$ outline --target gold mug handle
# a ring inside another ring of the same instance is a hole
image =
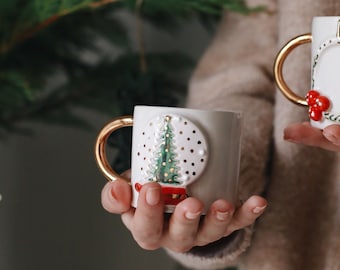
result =
[[[299,105],[308,106],[307,102],[305,98],[298,95],[289,87],[284,79],[283,74],[283,64],[290,52],[298,46],[312,41],[312,34],[308,33],[296,37],[289,41],[279,52],[276,57],[274,64],[274,76],[277,86],[288,100]]]
[[[117,179],[124,180],[130,183],[130,179],[124,177],[120,175],[112,169],[107,159],[106,150],[106,144],[109,137],[113,132],[119,129],[124,127],[128,127],[133,125],[133,116],[122,116],[112,120],[112,121],[105,125],[99,133],[96,140],[95,147],[95,158],[98,166],[101,171],[107,179],[107,180],[112,181],[119,180]]]

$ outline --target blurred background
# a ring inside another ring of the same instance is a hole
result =
[[[180,106],[184,104],[188,80],[195,65],[209,43],[221,13],[226,9],[232,12],[249,12],[243,1],[147,0],[143,1],[127,0],[69,0],[57,1],[35,0],[27,1],[2,0],[0,4],[0,269],[8,270],[35,269],[80,269],[84,270],[97,269],[182,269],[161,250],[151,252],[140,249],[122,224],[119,216],[109,214],[102,209],[100,202],[100,191],[106,181],[97,169],[93,155],[93,147],[97,134],[104,124],[117,115],[132,114],[133,106],[138,104]],[[118,132],[109,142],[113,166],[122,171],[129,168],[130,130],[126,129]]]

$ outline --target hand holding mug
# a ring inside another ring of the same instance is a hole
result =
[[[142,249],[153,250],[163,247],[175,252],[185,252],[196,246],[203,246],[227,236],[237,230],[240,230],[253,224],[258,217],[263,213],[266,207],[267,203],[265,199],[259,196],[252,196],[241,205],[236,208],[233,204],[223,199],[218,199],[211,204],[203,220],[200,215],[203,211],[203,203],[195,198],[191,197],[186,198],[177,205],[172,214],[166,214],[167,218],[164,218],[164,202],[162,198],[161,186],[155,182],[151,182],[144,185],[139,194],[137,209],[131,206],[131,200],[132,192],[131,187],[125,180],[108,181],[102,190],[102,205],[108,212],[116,214],[121,214],[122,221],[131,233],[134,239]],[[126,173],[123,177],[130,178]]]
[[[259,196],[251,196],[244,204],[236,206],[236,198],[239,161],[240,133],[240,114],[233,112],[217,112],[175,108],[159,107],[137,106],[133,116],[124,117],[115,119],[104,127],[98,136],[95,149],[97,162],[102,173],[110,180],[104,187],[102,191],[102,205],[109,212],[122,215],[123,222],[131,232],[135,240],[142,248],[151,250],[164,247],[176,252],[185,252],[195,246],[200,246],[208,244],[252,224],[263,213],[267,203],[265,199]],[[105,144],[108,136],[117,129],[125,126],[133,126],[132,167],[131,174],[120,176],[112,169],[106,159]],[[164,164],[161,175],[156,167]],[[168,218],[164,218],[164,211],[172,213]],[[162,156],[178,162],[172,162],[167,159],[159,161]],[[195,162],[199,162],[199,166],[195,166]],[[205,214],[202,220],[201,214]]]
[[[100,170],[108,180],[114,181],[121,179],[130,182],[133,191],[132,206],[137,208],[139,194],[142,188],[146,183],[155,182],[160,183],[165,205],[164,212],[172,212],[178,203],[188,197],[195,197],[202,201],[207,209],[216,199],[225,199],[232,203],[236,202],[240,155],[241,127],[241,114],[236,112],[195,110],[184,108],[141,106],[135,106],[134,116],[126,116],[115,119],[106,125],[99,134],[96,143],[95,150],[96,160]],[[120,128],[133,125],[132,148],[131,181],[117,174],[107,160],[105,149],[106,141],[110,134]]]

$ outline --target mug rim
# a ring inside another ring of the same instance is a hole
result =
[[[338,16],[315,16],[314,15],[313,20],[332,20],[339,19],[340,21],[340,15]]]
[[[171,106],[151,105],[136,105],[134,106],[134,110],[136,109],[140,109],[145,108],[143,109],[152,108],[164,109],[179,110],[183,110],[195,112],[208,113],[221,113],[226,114],[226,113],[230,114],[237,115],[240,117],[242,117],[242,113],[243,114],[241,110],[223,109],[205,109],[197,108],[185,107]]]

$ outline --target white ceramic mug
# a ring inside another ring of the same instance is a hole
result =
[[[237,112],[199,110],[184,108],[149,106],[135,106],[133,116],[125,116],[117,118],[108,123],[100,132],[97,138],[95,148],[95,157],[99,168],[106,178],[111,181],[122,179],[131,182],[133,193],[132,206],[137,207],[139,191],[144,184],[154,180],[161,184],[165,208],[165,212],[172,212],[176,205],[188,196],[196,197],[205,204],[205,212],[214,200],[221,198],[226,199],[235,204],[236,198],[240,156],[241,124],[241,114]],[[111,133],[118,129],[127,126],[132,126],[131,180],[121,176],[112,169],[107,159],[105,148],[106,142]]]
[[[326,16],[322,17],[314,17],[312,24],[312,33],[299,36],[289,41],[279,52],[276,58],[274,66],[274,73],[276,82],[279,88],[286,97],[291,101],[297,104],[309,107],[309,115],[313,126],[321,129],[332,124],[340,124],[340,16]],[[282,70],[285,59],[293,49],[300,45],[308,42],[312,42],[311,51],[311,89],[306,95],[306,97],[301,97],[288,87],[284,79]]]

